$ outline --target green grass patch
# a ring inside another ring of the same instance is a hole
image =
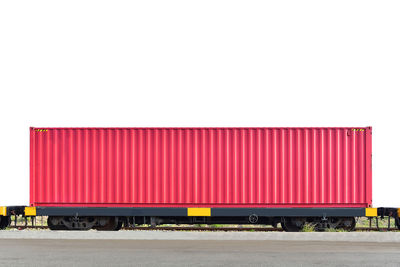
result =
[[[301,232],[315,232],[315,225],[311,223],[306,223],[302,229]]]

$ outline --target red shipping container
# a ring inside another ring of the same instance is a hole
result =
[[[371,127],[361,128],[39,128],[30,128],[30,204],[34,206],[85,207],[288,207],[369,207],[372,201],[371,142]]]

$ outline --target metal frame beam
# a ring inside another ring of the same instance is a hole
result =
[[[365,216],[365,208],[210,208],[212,217],[240,217],[254,215],[265,217],[350,217],[354,217]],[[39,216],[145,216],[170,217],[193,216],[188,214],[188,208],[144,208],[116,207],[36,207],[36,215]]]

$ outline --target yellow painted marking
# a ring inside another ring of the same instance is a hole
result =
[[[25,207],[25,216],[36,216],[36,207]]]
[[[366,208],[365,211],[365,216],[368,217],[376,217],[377,215],[377,208]]]
[[[188,216],[211,216],[211,208],[188,208],[187,213],[188,211]]]
[[[7,207],[2,206],[1,208],[0,206],[0,216],[7,216]]]

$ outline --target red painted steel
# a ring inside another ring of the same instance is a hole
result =
[[[140,207],[343,207],[368,207],[372,202],[371,151],[371,127],[361,128],[39,128],[31,128],[30,204],[35,206]]]

